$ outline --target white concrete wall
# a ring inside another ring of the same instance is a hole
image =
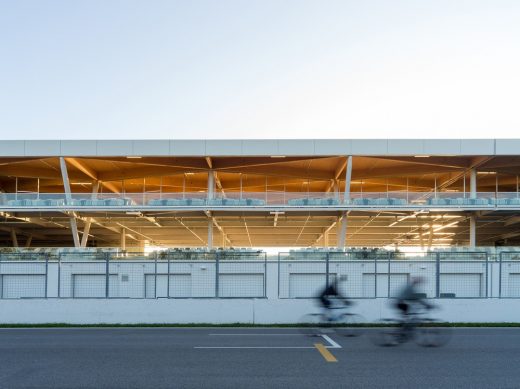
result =
[[[20,300],[0,300],[0,323],[58,323],[85,324],[108,323],[112,324],[159,323],[213,323],[217,324],[230,323],[255,323],[259,324],[278,323],[297,323],[300,317],[307,313],[319,311],[312,300],[242,299],[135,299],[83,299],[79,300],[65,299],[24,299]],[[455,300],[435,300],[441,308],[434,315],[441,320],[449,322],[520,322],[520,299],[460,299]],[[357,300],[353,311],[363,315],[369,322],[383,318],[392,317],[393,313],[388,299],[373,299],[369,300]]]

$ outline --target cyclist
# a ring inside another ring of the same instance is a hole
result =
[[[339,288],[339,282],[345,281],[347,277],[345,276],[340,276],[338,283],[338,279],[326,286],[323,290],[318,297],[322,307],[327,311],[331,309],[338,308],[342,306],[348,306],[352,304],[347,298],[340,293]],[[338,306],[338,303],[341,303],[341,306]]]
[[[419,292],[418,289],[419,286],[424,283],[423,278],[419,277],[413,277],[409,283],[401,290],[397,297],[396,307],[400,312],[404,320],[411,314],[415,313],[421,306],[427,309],[433,308],[433,305],[429,304],[422,296]]]

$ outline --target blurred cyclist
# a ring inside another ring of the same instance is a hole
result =
[[[322,291],[318,297],[322,307],[326,310],[348,306],[352,304],[348,299],[339,292],[339,283],[344,281],[348,278],[345,276],[340,276],[338,283],[338,279],[331,283]]]
[[[409,283],[401,290],[397,297],[396,307],[400,312],[403,318],[405,318],[409,315],[415,313],[422,307],[429,309],[433,308],[433,306],[427,302],[425,298],[423,298],[418,289],[420,285],[424,283],[424,279],[420,277],[413,277]]]

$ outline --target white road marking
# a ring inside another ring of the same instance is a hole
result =
[[[249,333],[251,334],[245,333],[210,333],[209,336],[305,336],[307,335],[294,333],[282,334],[283,333],[276,334],[256,333]]]
[[[329,336],[325,335],[320,335],[322,338],[328,342],[329,342],[330,346],[326,346],[326,348],[343,348],[339,344],[330,338]]]
[[[314,346],[195,346],[194,349],[314,349]],[[239,333],[241,334],[208,334],[211,336],[219,336],[223,335],[230,336],[241,336],[245,335],[250,336],[272,336],[270,335],[279,336],[283,335],[286,336],[288,335],[293,336],[306,336],[302,334],[245,334]],[[326,335],[317,335],[323,338],[329,345],[325,346],[325,348],[336,349],[343,347]]]

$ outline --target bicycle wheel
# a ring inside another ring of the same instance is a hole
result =
[[[382,319],[376,323],[378,328],[371,329],[370,334],[370,338],[373,343],[378,346],[387,347],[391,347],[399,345],[402,341],[403,337],[402,334],[402,330],[399,321],[394,319]]]
[[[334,329],[337,334],[348,337],[354,337],[362,335],[364,329],[360,326],[366,322],[363,316],[353,313],[346,313],[342,314],[334,324]]]
[[[321,334],[322,330],[326,325],[323,315],[318,313],[313,314],[307,314],[303,316],[299,319],[299,332],[307,336],[317,336]]]
[[[439,322],[433,319],[423,319],[419,325],[416,330],[415,342],[420,346],[425,347],[439,347],[444,345],[450,340],[451,336],[451,328],[439,326]]]

